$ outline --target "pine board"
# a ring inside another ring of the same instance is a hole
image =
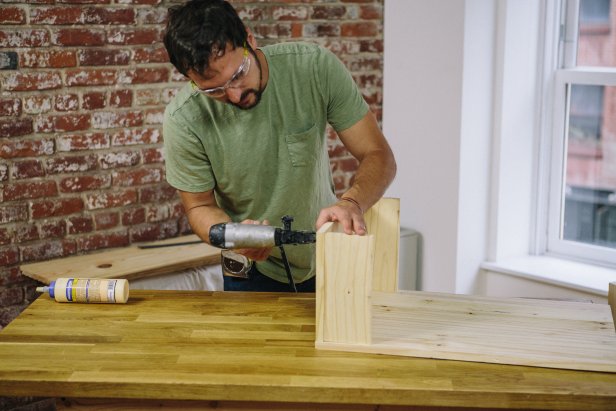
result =
[[[27,276],[46,284],[60,277],[107,278],[124,278],[128,280],[169,273],[206,265],[220,264],[220,250],[203,242],[195,244],[147,249],[141,249],[136,245],[103,251],[85,255],[75,256],[22,265],[21,270]],[[196,234],[149,243],[155,245],[194,241],[199,240]]]
[[[161,400],[255,401],[361,404],[400,405],[447,407],[478,407],[562,410],[613,410],[616,403],[616,374],[426,359],[422,358],[315,350],[315,294],[154,291],[134,290],[127,304],[110,305],[57,303],[42,295],[0,333],[0,396],[119,398],[139,398]]]
[[[456,295],[440,293],[416,292],[383,293],[373,292],[372,297],[372,343],[368,345],[355,345],[336,342],[319,342],[317,346],[322,348],[420,357],[556,368],[599,371],[616,373],[616,335],[609,306],[605,304],[598,304],[526,299],[497,299],[485,297]]]

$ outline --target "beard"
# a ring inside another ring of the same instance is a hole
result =
[[[236,107],[243,110],[248,110],[253,108],[258,105],[261,99],[262,94],[262,90],[252,89],[248,89],[242,93],[239,103],[235,103],[231,102],[229,103]],[[254,100],[249,103],[247,102],[245,103],[243,102],[252,95],[254,95]]]

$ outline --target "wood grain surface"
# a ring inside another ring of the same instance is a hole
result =
[[[220,250],[202,242],[195,244],[145,249],[141,249],[137,245],[88,254],[22,265],[21,270],[27,276],[46,284],[60,277],[105,278],[118,278],[133,279],[175,272],[196,267],[220,263]],[[159,245],[196,241],[200,239],[195,235],[191,235],[149,243],[149,245]]]
[[[315,295],[304,294],[151,291],[133,291],[127,304],[109,305],[56,303],[43,295],[0,332],[0,395],[130,399],[292,402],[512,408],[579,410],[614,410],[616,406],[616,374],[478,363],[320,350],[315,350]]]

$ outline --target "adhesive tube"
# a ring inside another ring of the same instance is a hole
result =
[[[129,285],[127,279],[98,279],[76,278],[59,278],[51,282],[49,286],[41,287],[37,287],[36,292],[42,292],[49,293],[50,297],[59,302],[100,303],[126,303],[129,296]]]

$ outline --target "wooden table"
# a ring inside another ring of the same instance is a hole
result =
[[[129,402],[141,399],[140,406],[165,404],[170,407],[280,409],[375,409],[374,405],[362,406],[353,404],[381,404],[380,410],[395,410],[410,404],[415,410],[427,407],[519,408],[577,410],[616,410],[616,374],[476,363],[318,350],[314,349],[315,331],[315,294],[146,291],[133,291],[126,305],[67,304],[57,303],[44,296],[39,298],[0,333],[0,395],[80,398],[85,400],[99,398],[112,399],[117,409],[129,409]],[[78,400],[71,409],[80,409]]]

